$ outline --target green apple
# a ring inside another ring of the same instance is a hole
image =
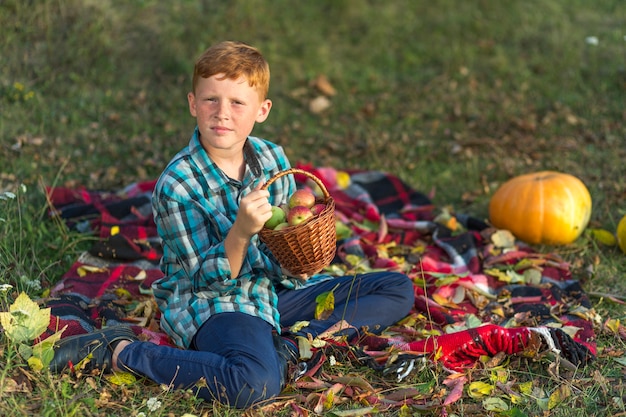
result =
[[[272,216],[266,222],[264,226],[269,229],[275,229],[276,226],[286,221],[286,217],[285,213],[281,207],[275,206],[271,206]]]
[[[273,229],[276,231],[282,230],[287,228],[290,227],[288,223],[286,222],[284,222],[279,224]]]

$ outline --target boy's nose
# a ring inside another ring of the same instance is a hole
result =
[[[220,119],[227,119],[229,115],[228,106],[228,104],[223,102],[219,102],[217,110],[216,108],[216,117]]]

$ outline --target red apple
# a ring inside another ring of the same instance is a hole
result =
[[[314,194],[310,191],[305,189],[299,189],[294,192],[290,197],[288,203],[290,209],[297,206],[303,206],[307,208],[311,208],[315,203],[316,198]]]
[[[326,207],[326,205],[321,203],[317,203],[319,204],[315,204],[311,209],[311,210],[315,216],[319,215]]]
[[[289,211],[287,217],[287,221],[291,227],[292,226],[298,225],[305,222],[314,216],[313,212],[309,208],[305,206],[293,206]]]

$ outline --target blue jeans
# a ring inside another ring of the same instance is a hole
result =
[[[118,365],[159,383],[175,388],[193,389],[199,397],[209,401],[215,400],[237,408],[246,408],[258,402],[278,395],[282,389],[280,381],[284,368],[274,347],[272,326],[263,320],[243,313],[220,313],[206,321],[196,335],[191,349],[186,350],[144,342],[133,342],[121,351],[118,360]],[[412,307],[414,301],[413,284],[404,274],[380,272],[353,276],[341,277],[299,290],[278,290],[281,327],[290,326],[298,321],[310,321],[310,325],[301,332],[316,336],[343,318],[357,329],[367,327],[370,332],[377,333],[406,316]],[[314,320],[315,300],[318,295],[334,289],[336,309],[327,320]],[[356,336],[356,330],[350,330],[346,333],[351,337]]]

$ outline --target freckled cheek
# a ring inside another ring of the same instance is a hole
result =
[[[200,107],[196,110],[198,117],[204,118],[208,118],[212,116],[215,113],[211,108],[207,107]]]

